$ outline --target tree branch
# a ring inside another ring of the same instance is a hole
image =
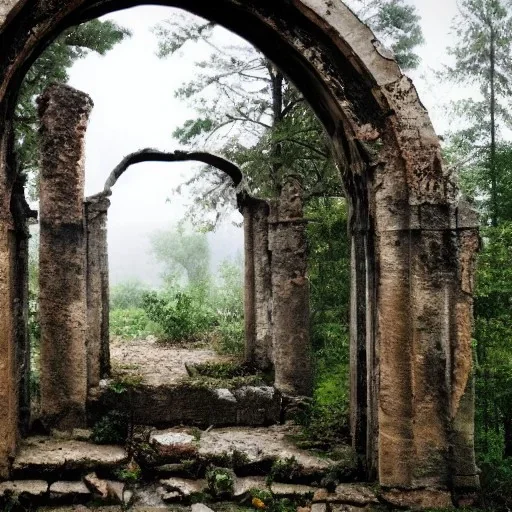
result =
[[[243,175],[239,167],[232,162],[220,156],[206,152],[189,152],[183,151],[165,152],[150,148],[146,148],[130,154],[124,157],[121,161],[113,170],[105,183],[104,189],[104,193],[109,193],[121,175],[132,165],[139,163],[151,161],[156,162],[171,162],[198,161],[216,168],[228,175],[231,179],[235,188],[241,183]]]

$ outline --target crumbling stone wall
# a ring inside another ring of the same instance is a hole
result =
[[[85,94],[65,85],[55,85],[49,87],[38,100],[41,124],[40,215],[40,269],[39,274],[41,342],[41,398],[42,418],[47,427],[63,430],[86,426],[87,366],[85,347],[86,333],[85,241],[83,204],[85,174],[84,169],[84,136],[93,101]]]
[[[452,175],[442,163],[439,141],[413,85],[374,36],[340,0],[298,0],[294,2],[176,0],[171,3],[225,25],[258,46],[297,84],[323,123],[332,140],[351,206],[350,235],[356,244],[354,258],[365,263],[353,265],[353,283],[357,283],[357,319],[352,321],[352,353],[358,392],[353,394],[354,444],[382,486],[403,489],[433,487],[443,490],[478,484],[474,461],[471,357],[471,285],[474,253],[478,244],[477,224],[458,203],[457,188]],[[13,147],[12,123],[16,92],[28,64],[62,28],[124,6],[118,0],[69,0],[57,2],[0,0],[0,159],[0,361],[0,408],[6,412],[0,423],[0,471],[3,475],[16,438],[17,417],[13,317],[15,239],[10,205],[15,172],[8,159]]]
[[[109,330],[109,278],[107,232],[107,218],[110,201],[106,194],[101,193],[95,196],[88,197],[84,203],[85,213],[86,247],[86,280],[87,312],[87,334],[86,338],[87,354],[87,377],[88,389],[99,386],[100,379],[108,377],[110,370]]]

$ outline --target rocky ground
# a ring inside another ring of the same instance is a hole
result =
[[[425,503],[442,508],[452,505],[451,496],[445,492],[427,489],[407,492],[377,489],[357,482],[358,473],[351,447],[339,447],[336,460],[299,448],[296,443],[300,429],[286,419],[291,408],[302,406],[283,399],[278,391],[262,382],[257,384],[258,375],[228,375],[230,360],[204,348],[194,349],[159,344],[150,339],[112,345],[113,378],[103,382],[89,408],[100,417],[114,410],[124,413],[129,420],[128,438],[125,445],[99,445],[91,442],[91,430],[78,429],[67,435],[55,432],[52,436],[34,436],[24,440],[12,464],[10,480],[0,484],[0,512],[90,512],[165,512],[233,512],[265,510],[272,512],[358,512],[371,509],[394,508],[419,508]],[[201,364],[208,375],[201,374]]]

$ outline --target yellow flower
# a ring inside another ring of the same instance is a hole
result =
[[[256,497],[253,497],[252,500],[252,504],[255,508],[260,509],[265,509],[266,507],[265,503],[260,499]]]

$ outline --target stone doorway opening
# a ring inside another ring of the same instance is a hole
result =
[[[459,200],[453,176],[443,167],[438,140],[412,83],[381,48],[371,32],[340,2],[305,0],[290,3],[218,1],[209,3],[191,0],[171,2],[234,30],[265,52],[290,78],[304,94],[331,137],[349,199],[352,270],[351,338],[352,430],[354,447],[366,464],[367,474],[385,487],[413,489],[413,495],[428,487],[440,493],[477,486],[473,444],[473,393],[471,371],[471,319],[473,260],[478,245],[475,218]],[[12,149],[12,116],[17,90],[28,65],[54,36],[66,26],[139,2],[117,0],[83,1],[53,3],[37,2],[29,8],[24,2],[8,1],[0,15],[2,44],[6,50],[0,58],[1,200],[5,207],[1,216],[0,247],[2,328],[0,335],[0,351],[6,364],[0,368],[0,404],[6,413],[0,426],[3,432],[0,459],[5,477],[9,472],[9,460],[17,449],[19,354],[24,339],[23,308],[15,310],[13,304],[23,304],[25,237],[22,187],[16,180]]]

